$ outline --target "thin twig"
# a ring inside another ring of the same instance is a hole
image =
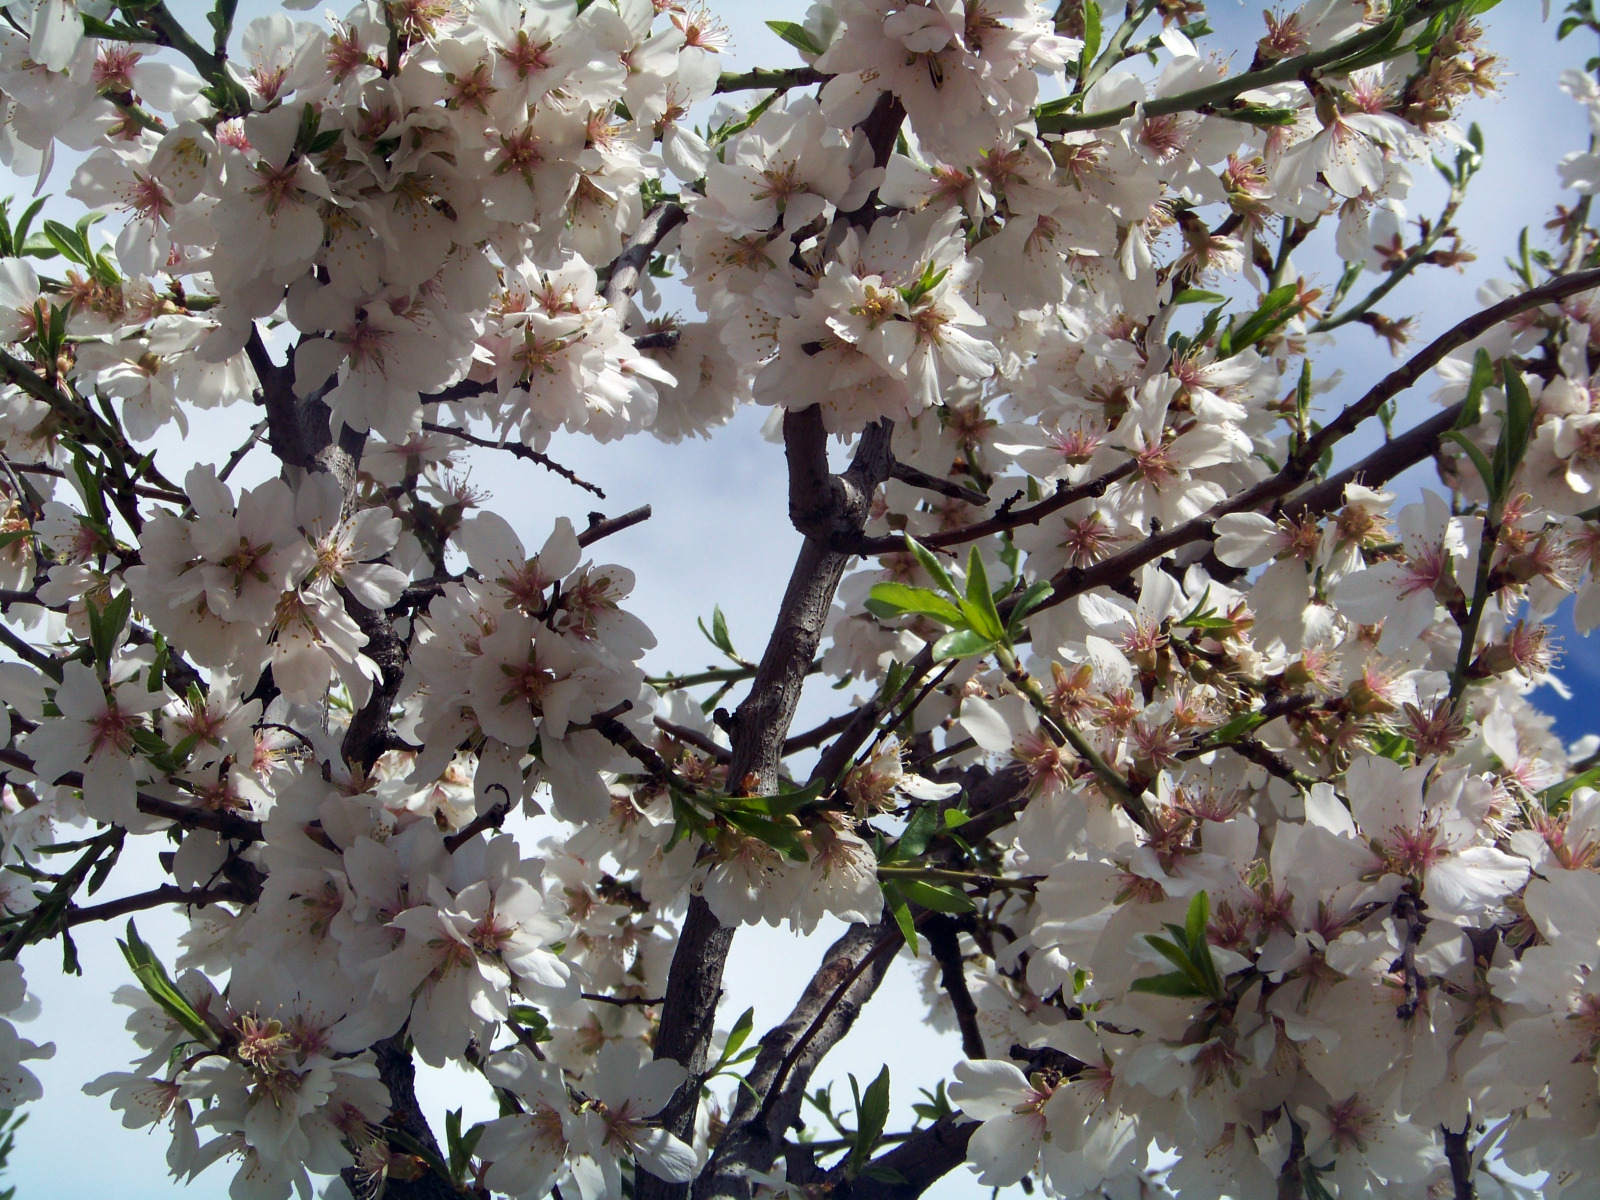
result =
[[[496,441],[479,437],[459,427],[446,426],[424,421],[421,427],[427,431],[449,435],[481,448],[504,451],[524,460],[533,462],[558,475],[575,485],[605,500],[605,492],[598,486],[583,479],[570,469],[558,463],[544,454],[518,442]]]
[[[658,716],[652,718],[655,726],[673,738],[694,748],[720,762],[727,762],[731,757],[731,750],[718,744],[710,738],[698,731]]]
[[[890,478],[916,488],[929,491],[976,506],[983,506],[989,504],[989,497],[983,492],[928,473],[895,459],[890,465]]]
[[[1055,493],[1033,505],[960,528],[930,535],[919,541],[930,549],[942,549],[1039,522],[1048,516],[1081,500],[1097,498],[1105,494],[1112,484],[1132,474],[1137,465],[1132,458],[1095,478],[1076,485],[1059,485]],[[861,539],[851,548],[863,556],[890,553],[906,549],[904,535]]]
[[[620,997],[585,992],[580,994],[584,1000],[624,1007],[629,1006],[655,1006],[664,1003],[664,998]]]

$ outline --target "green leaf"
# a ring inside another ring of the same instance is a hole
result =
[[[1136,979],[1128,986],[1131,993],[1141,993],[1183,998],[1205,998],[1209,996],[1208,992],[1198,987],[1186,974],[1179,972],[1172,972],[1163,974]]]
[[[729,1033],[715,1069],[721,1069],[736,1055],[747,1040],[753,1030],[754,1016],[754,1008],[746,1008]]]
[[[950,886],[936,885],[910,878],[897,878],[895,882],[910,902],[937,912],[952,914],[964,914],[976,911],[976,905],[966,893]]]
[[[1584,787],[1593,787],[1600,782],[1600,767],[1595,767],[1540,791],[1540,797],[1547,806],[1565,801],[1578,789]]]
[[[132,593],[125,590],[112,599],[103,610],[98,610],[91,601],[86,601],[90,625],[91,643],[97,663],[109,664],[118,638],[127,622],[132,606]]]
[[[1192,898],[1187,910],[1185,924],[1185,931],[1191,955],[1199,948],[1207,945],[1206,932],[1210,914],[1207,891],[1201,890]]]
[[[1256,343],[1293,317],[1299,309],[1297,284],[1289,283],[1269,291],[1263,298],[1258,308],[1239,325],[1228,332],[1226,353],[1219,353],[1219,357],[1231,357]]]
[[[943,661],[977,656],[986,652],[995,645],[995,640],[970,629],[953,630],[936,641],[933,648],[934,661]]]
[[[1368,735],[1367,740],[1374,753],[1380,756],[1405,765],[1410,765],[1414,757],[1414,742],[1407,736],[1394,732],[1379,731]]]
[[[1084,30],[1083,45],[1080,55],[1079,66],[1079,79],[1085,79],[1099,52],[1103,37],[1103,19],[1097,0],[1083,0],[1082,9]]]
[[[936,805],[929,803],[923,803],[917,807],[910,817],[886,862],[904,862],[918,858],[925,852],[929,843],[939,830],[940,820]]]
[[[1483,452],[1463,433],[1454,429],[1443,434],[1444,438],[1458,445],[1467,455],[1479,473],[1485,485],[1486,492],[1493,503],[1497,498],[1497,491],[1495,469]]]
[[[1199,990],[1198,994],[1211,995],[1209,983],[1203,971],[1191,957],[1185,947],[1172,940],[1152,934],[1145,934],[1145,940],[1173,964]]]
[[[460,1110],[456,1110],[457,1121],[454,1135],[449,1138],[449,1163],[452,1180],[459,1187],[465,1182],[473,1154],[486,1129],[486,1125],[480,1122],[469,1128],[463,1136],[460,1130]]]
[[[760,798],[765,802],[765,811],[775,816],[787,816],[819,800],[824,792],[829,790],[828,780],[819,779],[802,788],[791,790],[785,790],[784,782],[780,779],[779,794]]]
[[[543,1042],[551,1040],[552,1036],[547,1019],[539,1008],[529,1005],[512,1005],[508,1012],[508,1019],[523,1027],[532,1037],[535,1042]]]
[[[809,861],[795,827],[747,812],[734,809],[725,813],[727,820],[749,835],[758,839],[793,861]]]
[[[889,1113],[890,1075],[888,1067],[884,1066],[877,1077],[857,1100],[857,1125],[854,1144],[846,1168],[846,1174],[853,1178],[866,1163],[881,1137]],[[851,1076],[852,1089],[856,1087],[855,1078]]]
[[[52,220],[46,220],[42,227],[43,235],[61,255],[80,265],[88,266],[92,255],[85,237],[72,228]]]
[[[811,33],[800,24],[788,21],[776,20],[769,20],[764,23],[783,41],[805,54],[817,56],[824,52],[825,47],[818,45]]]
[[[1494,372],[1493,363],[1486,349],[1479,348],[1475,356],[1471,378],[1462,413],[1453,427],[1456,430],[1463,430],[1477,424],[1481,417],[1481,399],[1483,391],[1492,383]]]
[[[897,925],[913,955],[917,954],[919,945],[914,921],[910,913],[907,901],[896,883],[891,881],[881,881],[880,885],[884,893],[886,902]]]
[[[987,636],[991,642],[999,642],[1005,638],[1005,626],[999,616],[983,561],[976,545],[971,548],[967,566],[967,589],[966,596],[960,607],[971,628]]]
[[[962,613],[954,603],[929,589],[898,583],[887,582],[874,585],[864,606],[873,616],[886,620],[908,613],[928,616],[948,626],[961,627],[967,624]]]
[[[1232,743],[1266,722],[1267,718],[1258,711],[1241,713],[1213,731],[1208,744],[1218,746]]]
[[[1182,305],[1192,303],[1217,303],[1222,302],[1226,299],[1224,295],[1217,292],[1189,287],[1176,292],[1171,298],[1170,303],[1174,305]]]
[[[118,939],[118,943],[131,970],[148,995],[195,1039],[210,1048],[217,1048],[217,1036],[174,985],[160,961],[138,935],[134,922],[130,919],[127,928],[127,940]]]
[[[1519,372],[1507,362],[1504,367],[1504,389],[1506,397],[1506,411],[1492,461],[1496,490],[1492,498],[1502,505],[1509,497],[1511,488],[1526,452],[1532,429],[1534,410],[1527,388]]]
[[[697,624],[704,636],[718,649],[727,656],[738,661],[738,656],[731,641],[724,614],[718,605],[714,607],[711,627],[708,631],[703,619],[697,617]]]
[[[919,563],[928,573],[938,587],[950,597],[959,599],[961,594],[939,558],[908,534],[905,537],[908,548]]]

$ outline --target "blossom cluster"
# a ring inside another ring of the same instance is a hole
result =
[[[1565,746],[1533,698],[1557,680],[1549,621],[1569,596],[1581,632],[1600,624],[1600,280],[1586,203],[1553,223],[1556,250],[1523,253],[1519,277],[1484,288],[1485,317],[1355,401],[1320,353],[1348,325],[1404,348],[1413,330],[1380,308],[1409,275],[1470,260],[1451,224],[1485,149],[1457,110],[1496,79],[1472,0],[1319,0],[1269,15],[1246,67],[1213,50],[1198,4],[1133,4],[1119,28],[1094,2],[825,0],[776,29],[805,65],[734,73],[712,14],[667,0],[367,0],[323,23],[216,8],[209,50],[163,4],[40,0],[0,27],[0,162],[108,219],[67,224],[39,204],[0,209],[0,691],[0,1010],[26,1016],[18,954],[81,923],[177,904],[189,925],[170,961],[127,928],[135,1064],[90,1083],[132,1127],[163,1127],[179,1179],[228,1159],[237,1200],[428,1194],[650,1196],[697,1179],[717,1196],[846,1194],[865,1179],[901,1186],[955,1149],[988,1188],[1035,1180],[1051,1196],[1174,1194],[1188,1200],[1522,1194],[1520,1177],[1578,1196],[1599,1176],[1600,738]],[[787,447],[802,563],[760,663],[739,655],[719,613],[706,634],[733,667],[653,675],[632,572],[592,547],[642,518],[496,512],[468,473],[473,454],[501,450],[598,491],[550,458],[562,435],[704,437],[748,403],[768,407]],[[881,1155],[889,1077],[856,1094],[854,1120],[805,1083],[899,954],[923,975],[931,1024],[959,1033],[966,1058]],[[713,1032],[727,938],[763,922],[801,934],[849,924],[791,1018],[746,1050],[750,1020]],[[413,1062],[471,1070],[500,1115],[438,1137],[416,1103]],[[239,448],[172,467],[150,444],[201,409],[241,411]],[[3,1104],[39,1097],[24,1060],[47,1054],[0,1019]],[[829,676],[850,704],[811,731],[788,732],[802,685]],[[164,873],[159,888],[90,903],[127,848]],[[1410,213],[1413,169],[1433,158],[1450,190],[1438,217]],[[1344,267],[1325,288],[1295,258],[1319,230]],[[1381,420],[1393,438],[1345,471],[1341,438]],[[1437,411],[1417,420],[1395,395],[1432,369]],[[1592,152],[1563,160],[1563,182],[1587,195],[1600,178]],[[1440,484],[1417,494],[1396,476],[1432,458]],[[828,472],[830,434],[857,456],[846,475]],[[1566,90],[1600,113],[1600,87],[1572,74]],[[803,1097],[839,1139],[804,1128]]]

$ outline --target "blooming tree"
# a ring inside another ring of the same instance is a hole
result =
[[[671,0],[367,0],[319,24],[276,12],[235,25],[235,0],[188,29],[161,0],[10,0],[0,32],[0,162],[83,206],[80,222],[14,199],[0,220],[1,1012],[27,1015],[20,951],[94,923],[164,906],[188,914],[180,945],[152,947],[129,920],[117,995],[143,1057],[88,1084],[133,1126],[166,1129],[175,1177],[230,1171],[238,1200],[328,1197],[914,1197],[965,1162],[985,1188],[1024,1182],[1061,1197],[1592,1197],[1600,1178],[1600,740],[1564,747],[1529,697],[1553,664],[1544,622],[1571,592],[1579,629],[1600,625],[1600,239],[1588,221],[1600,154],[1573,153],[1559,167],[1579,199],[1473,314],[1342,406],[1315,351],[1358,323],[1404,350],[1409,324],[1381,310],[1407,276],[1467,259],[1452,226],[1483,148],[1456,110],[1495,85],[1472,0],[1320,0],[1267,14],[1261,40],[1230,58],[1191,1],[819,0],[800,23],[773,23],[802,64],[726,72],[717,20]],[[459,472],[468,452],[505,452],[598,491],[548,456],[552,435],[703,437],[747,403],[770,407],[803,546],[759,661],[741,658],[718,614],[706,632],[732,666],[655,678],[639,665],[655,641],[603,539],[650,516],[536,514],[530,543]],[[845,1098],[807,1086],[900,955],[925,975],[928,1020],[958,1030],[963,1053],[908,1130],[890,1130],[887,1069]],[[725,959],[741,925],[813,929],[845,922],[787,1019],[764,1033],[718,1009]],[[415,1063],[469,1067],[501,1115],[431,1129],[415,1098]],[[240,437],[184,471],[148,448],[193,408],[238,412]],[[37,1046],[0,1019],[0,1107],[38,1099]],[[838,682],[838,715],[793,731],[801,689],[817,674]],[[1431,157],[1449,184],[1442,213],[1408,213],[1412,171]],[[135,852],[160,861],[169,883],[94,899]],[[1389,483],[1432,459],[1438,483],[1403,505]],[[1296,263],[1326,249],[1344,269],[1320,291]],[[1575,73],[1564,82],[1600,128],[1600,83]],[[1417,420],[1400,397],[1433,373],[1436,412]],[[1600,32],[1589,0],[1577,0],[1556,33]],[[542,813],[551,836],[530,846],[512,816]],[[1387,436],[1362,458],[1341,443],[1379,423]],[[242,461],[271,457],[253,488],[230,482]]]

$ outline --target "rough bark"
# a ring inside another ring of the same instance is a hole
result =
[[[752,1191],[743,1169],[770,1170],[783,1145],[785,1131],[797,1122],[805,1090],[819,1061],[849,1032],[862,1008],[878,989],[893,959],[893,953],[873,953],[888,939],[898,940],[898,931],[890,919],[873,926],[854,924],[828,949],[821,964],[787,1018],[761,1038],[761,1050],[746,1078],[751,1088],[741,1088],[726,1132],[693,1190],[694,1200],[717,1198],[748,1198]],[[795,1047],[823,1014],[831,1000],[833,1005],[800,1054],[791,1058]],[[783,1089],[763,1117],[763,1102],[775,1085]]]
[[[797,529],[806,534],[771,635],[748,694],[731,719],[730,790],[755,795],[775,792],[784,744],[832,602],[850,555],[832,544],[857,539],[869,514],[873,492],[889,476],[892,424],[883,420],[862,433],[851,467],[841,476],[828,472],[827,437],[818,407],[786,415],[784,430],[790,477],[790,512]],[[722,926],[700,896],[694,896],[674,955],[656,1045],[656,1057],[676,1060],[689,1070],[689,1079],[661,1112],[660,1125],[683,1138],[693,1129],[732,929]],[[672,1185],[640,1171],[634,1192],[638,1200],[683,1200],[689,1185]]]

